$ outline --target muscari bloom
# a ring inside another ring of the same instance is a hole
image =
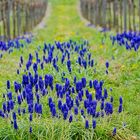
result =
[[[28,84],[29,83],[29,79],[27,75],[24,74],[22,77],[22,83],[24,86]]]
[[[10,107],[10,110],[13,110],[14,108],[14,101],[13,100],[9,100],[8,103]]]
[[[120,114],[123,110],[122,104],[120,104],[118,110],[118,111]]]
[[[29,130],[30,133],[32,133],[32,127],[30,127]]]
[[[112,134],[114,137],[116,134],[116,130],[117,132],[116,128],[114,128]]]
[[[103,110],[104,108],[104,101],[102,101],[101,104],[100,109]]]
[[[78,115],[78,108],[76,106],[74,109],[74,114],[77,115]]]
[[[33,119],[33,117],[31,113],[29,116],[29,121],[31,122]]]
[[[86,78],[84,76],[82,79],[82,84],[85,89],[86,86]]]
[[[106,100],[108,96],[107,89],[104,89],[104,97]]]
[[[82,91],[84,90],[82,90],[78,92],[78,97],[80,101],[82,101],[83,93]]]
[[[74,84],[76,84],[77,80],[75,75],[74,80]]]
[[[37,64],[35,62],[33,65],[33,69],[35,73],[37,72],[38,68]]]
[[[64,111],[63,114],[63,119],[66,120],[68,115],[68,111]]]
[[[109,68],[109,62],[107,60],[105,64],[107,69]]]
[[[35,112],[38,114],[42,114],[42,104],[40,104],[36,103],[35,106]]]
[[[107,102],[106,102],[105,106],[105,110],[104,108],[106,115],[109,115],[113,113],[113,105],[111,103]]]
[[[44,68],[44,63],[41,63],[40,66],[43,71]]]
[[[21,105],[22,101],[21,95],[18,95],[17,100],[19,105]]]
[[[21,110],[22,109],[18,108],[18,115],[21,115]]]
[[[7,106],[5,102],[4,102],[2,106],[3,106],[3,111],[5,114],[7,110]]]
[[[33,104],[29,104],[28,107],[28,111],[29,113],[33,113]]]
[[[96,127],[96,120],[93,120],[92,123],[92,128],[95,129]]]
[[[58,100],[58,109],[60,109],[61,111],[62,105],[62,101],[60,100]]]
[[[8,99],[11,100],[12,100],[12,92],[8,92],[7,95]]]
[[[102,91],[103,90],[99,89],[95,91],[97,92],[95,94],[96,100],[98,100],[98,101],[102,99]]]
[[[13,111],[12,116],[13,120],[16,120],[16,113],[14,112]]]
[[[92,80],[90,80],[89,83],[90,88],[92,88]]]
[[[17,130],[18,128],[17,122],[18,121],[14,120],[14,129]]]
[[[19,69],[17,69],[17,73],[19,76],[20,72]]]
[[[89,94],[88,97],[89,102],[93,101],[92,100],[92,94]]]
[[[10,89],[10,82],[11,81],[7,80],[7,89]]]
[[[5,116],[2,110],[0,110],[0,117],[4,118]]]
[[[67,67],[69,71],[70,73],[71,71],[71,61],[69,59],[67,62]]]
[[[70,124],[73,120],[73,116],[71,115],[70,115],[69,120]]]
[[[25,107],[22,111],[23,114],[27,113],[26,112]]]
[[[83,60],[82,63],[85,69],[87,68],[87,64],[86,60]]]
[[[82,108],[81,110],[81,114],[83,117],[84,113],[84,110]]]
[[[73,86],[71,90],[73,94],[74,92],[75,94],[75,88]]]
[[[94,65],[94,60],[92,59],[90,63],[90,66],[93,67]]]
[[[112,101],[114,100],[112,96],[110,98],[110,102],[114,102]]]
[[[85,128],[88,129],[89,127],[89,121],[87,119],[85,122]]]
[[[18,90],[20,93],[21,89],[21,84],[20,84],[15,81],[14,84],[15,91],[17,94]]]
[[[81,67],[82,62],[81,57],[78,57],[78,62]]]
[[[21,64],[23,64],[23,57],[21,55],[20,60]]]
[[[123,98],[121,96],[119,99],[119,103],[122,104],[123,104]]]
[[[76,90],[77,92],[81,90],[82,90],[83,86],[81,81],[77,81],[79,82],[76,82]]]

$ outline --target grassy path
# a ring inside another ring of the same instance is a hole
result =
[[[112,86],[113,90],[112,94],[117,100],[120,95],[122,95],[124,99],[124,106],[125,110],[124,119],[128,125],[128,128],[136,135],[140,135],[140,76],[140,52],[136,53],[132,51],[130,53],[123,48],[115,46],[113,48],[109,39],[109,32],[107,35],[106,39],[104,39],[104,44],[102,44],[102,39],[104,35],[94,29],[86,26],[84,21],[81,21],[80,17],[77,10],[77,2],[74,0],[59,0],[51,0],[51,11],[49,19],[46,22],[46,27],[42,29],[36,30],[37,34],[32,44],[20,51],[16,50],[11,54],[6,53],[0,61],[0,81],[1,91],[5,91],[5,84],[7,79],[16,79],[16,70],[18,67],[19,57],[22,55],[26,60],[29,53],[35,51],[39,45],[41,46],[45,42],[54,42],[54,40],[64,41],[70,39],[79,40],[83,38],[88,40],[90,44],[91,48],[91,52],[92,52],[97,65],[97,71],[98,75],[93,75],[93,79],[95,78],[102,79],[106,82],[108,87]],[[105,63],[108,59],[110,63],[109,74],[108,76],[102,75],[105,71]]]

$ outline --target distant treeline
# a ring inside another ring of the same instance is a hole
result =
[[[47,6],[47,0],[0,0],[0,37],[1,37],[0,39],[5,39],[5,40],[14,38],[18,36],[26,33],[31,31],[42,19],[44,17]]]
[[[83,16],[87,19],[93,24],[97,26],[102,26],[103,28],[107,28],[109,29],[114,28],[117,32],[128,31],[128,30],[133,31],[140,31],[140,0],[80,0],[81,11]]]

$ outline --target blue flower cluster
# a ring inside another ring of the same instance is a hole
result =
[[[7,52],[8,50],[8,54],[9,53],[13,52],[13,49],[19,49],[25,47],[26,44],[30,44],[32,40],[33,36],[29,34],[28,36],[17,37],[17,38],[11,40],[5,41],[0,40],[0,49],[1,53],[0,54],[0,58],[4,57],[3,56],[3,52]]]
[[[3,94],[3,101],[2,108],[0,111],[0,116],[3,118],[9,118],[11,121],[11,123],[16,130],[18,129],[18,116],[27,117],[23,114],[28,114],[28,121],[32,122],[35,116],[45,117],[60,118],[71,123],[74,121],[79,121],[84,118],[85,122],[85,128],[88,129],[91,125],[94,130],[96,127],[97,119],[112,115],[114,111],[113,104],[113,96],[109,97],[108,90],[104,86],[104,81],[102,80],[92,79],[88,77],[82,76],[81,71],[77,71],[77,68],[85,72],[89,69],[93,69],[94,65],[94,59],[89,51],[88,42],[84,41],[78,43],[71,40],[67,42],[56,42],[53,45],[49,44],[44,44],[42,51],[36,51],[35,56],[32,54],[30,54],[26,63],[21,55],[20,60],[18,74],[22,71],[22,77],[20,81],[14,81],[14,92],[11,87],[13,82],[7,81],[7,93]],[[123,100],[120,96],[118,111],[120,114],[123,110]],[[49,108],[50,116],[45,116],[46,108]],[[32,133],[33,130],[31,124],[28,132]],[[109,65],[108,60],[105,65],[108,70]],[[81,75],[79,78],[76,74]],[[38,53],[41,52],[41,55]],[[58,77],[60,77],[60,81]],[[46,99],[46,101],[42,101]]]
[[[112,41],[112,45],[116,44],[115,43],[115,41],[118,45],[122,46],[125,46],[126,48],[126,50],[132,50],[133,48],[134,51],[138,51],[138,50],[140,46],[140,33],[134,32],[125,32],[123,33],[119,33],[115,36],[112,36],[110,37]]]

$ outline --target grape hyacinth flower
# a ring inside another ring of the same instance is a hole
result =
[[[107,60],[105,64],[107,69],[109,68],[109,62]]]
[[[82,84],[85,89],[86,86],[86,78],[84,76],[82,79]]]
[[[74,109],[74,114],[77,115],[78,115],[78,108],[76,106]]]
[[[14,129],[17,130],[18,128],[17,122],[18,121],[14,120]]]
[[[93,120],[92,123],[92,128],[95,129],[96,127],[96,120]]]
[[[92,80],[90,80],[89,83],[90,88],[92,88]]]
[[[8,79],[7,84],[7,89],[10,89],[10,81]]]
[[[35,62],[33,65],[33,69],[35,73],[37,72],[38,68],[37,64]]]
[[[87,45],[89,43],[85,42],[82,44],[71,40],[68,42],[55,42],[55,44],[44,44],[43,50],[39,45],[35,54],[35,58],[33,54],[29,54],[28,60],[23,64],[23,56],[20,57],[19,66],[20,73],[22,78],[14,82],[14,85],[12,85],[12,81],[7,80],[7,91],[3,95],[2,104],[2,110],[0,110],[0,117],[9,119],[13,127],[17,130],[20,125],[18,127],[18,119],[29,122],[29,133],[32,133],[32,127],[31,125],[34,118],[32,117],[37,116],[39,121],[41,121],[39,118],[44,117],[47,115],[52,116],[52,119],[62,119],[68,121],[70,124],[74,121],[79,121],[84,120],[84,126],[86,129],[90,128],[90,122],[92,129],[95,129],[97,124],[96,119],[102,119],[103,117],[107,117],[113,113],[113,97],[110,98],[107,90],[104,86],[104,81],[95,79],[89,79],[91,74],[87,72],[96,70],[95,68],[91,68],[94,66],[94,60]],[[123,111],[123,99],[121,96],[119,99],[119,104],[117,112],[120,113]],[[105,65],[108,74],[109,63],[110,62],[106,61]],[[130,45],[128,42],[129,48],[132,44],[135,48],[135,41],[131,41]],[[65,72],[63,68],[65,64],[67,70]],[[87,119],[93,118],[92,123]],[[72,74],[72,65],[74,66],[73,72]],[[12,91],[14,86],[15,91],[16,92]],[[121,42],[123,43],[125,42],[125,40]],[[92,92],[95,91],[95,94]],[[45,68],[49,68],[48,70]],[[27,117],[27,119],[23,119]]]
[[[69,59],[67,62],[67,67],[69,71],[70,73],[71,71],[71,61]]]
[[[30,135],[32,132],[32,127],[30,127],[29,129]]]
[[[83,82],[80,81],[76,82],[76,90],[77,92],[81,90],[82,90],[83,86],[82,87],[82,83]]]
[[[73,120],[73,116],[71,115],[70,115],[69,120],[70,124]]]
[[[118,111],[120,114],[123,110],[122,104],[120,104],[118,110]]]
[[[117,132],[116,128],[114,128],[112,134],[114,137],[116,134],[116,130]]]
[[[33,104],[29,104],[28,107],[28,111],[29,113],[33,113]]]
[[[123,104],[123,100],[121,96],[119,99],[120,104]]]
[[[104,89],[104,99],[107,99],[108,95],[107,89]]]
[[[31,122],[33,119],[33,117],[31,113],[29,116],[29,121]]]
[[[11,100],[12,100],[12,92],[8,92],[7,95],[8,99]]]
[[[89,127],[89,121],[87,119],[85,122],[85,128],[88,129]]]
[[[105,64],[106,66],[106,74],[108,74],[109,62],[107,60]]]
[[[14,112],[13,111],[12,116],[13,120],[16,120],[16,113]]]
[[[6,113],[7,109],[6,103],[4,101],[3,106],[3,112]]]
[[[104,101],[102,101],[101,104],[100,109],[103,110],[104,108]]]
[[[21,64],[23,64],[23,57],[21,55],[20,60]]]
[[[109,115],[113,113],[113,105],[111,103],[107,102],[106,101],[105,108],[106,115]]]
[[[21,114],[21,110],[22,109],[18,108],[18,113],[19,117]]]
[[[114,102],[112,101],[114,100],[112,96],[110,98],[110,102]]]
[[[81,110],[81,114],[83,117],[84,113],[84,110],[82,108]]]
[[[94,65],[94,60],[92,59],[90,63],[90,66],[93,67]]]

